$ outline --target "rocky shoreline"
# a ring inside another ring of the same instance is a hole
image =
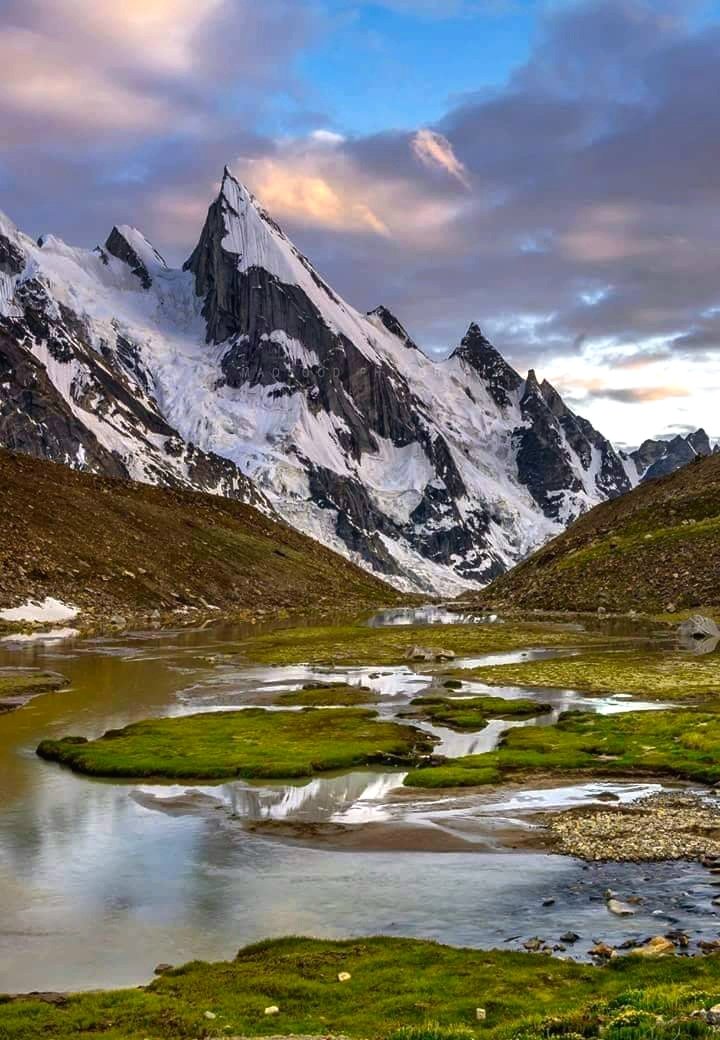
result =
[[[708,793],[681,791],[655,794],[632,803],[585,807],[562,812],[543,814],[539,821],[547,829],[551,850],[590,861],[651,862],[685,859],[701,860],[720,874],[720,799]]]

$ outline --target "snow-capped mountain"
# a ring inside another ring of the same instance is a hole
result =
[[[358,313],[332,290],[246,189],[227,170],[196,247],[182,270],[172,270],[137,229],[114,227],[104,247],[91,251],[73,248],[50,236],[35,244],[4,219],[0,223],[0,444],[77,466],[160,484],[189,486],[271,505],[290,523],[407,589],[453,592],[491,580],[593,504],[627,491],[638,478],[634,466],[585,420],[570,411],[550,384],[514,372],[474,323],[457,349],[442,363],[428,359],[389,310]]]

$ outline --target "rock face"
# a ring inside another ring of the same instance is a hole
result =
[[[166,268],[163,260],[134,229],[113,229],[105,249],[90,253],[71,249],[49,237],[38,247],[0,219],[0,269],[0,380],[4,388],[0,401],[0,444],[9,449],[112,477],[133,479],[168,487],[186,487],[238,499],[270,509],[262,495],[230,460],[203,450],[181,436],[162,414],[151,369],[134,332],[125,327],[118,311],[118,320],[99,322],[70,304],[86,293],[89,306],[123,290],[149,288],[155,271]],[[58,274],[66,274],[66,285],[59,279]]]
[[[699,429],[684,436],[679,435],[669,440],[658,440],[648,439],[635,451],[630,456],[635,466],[639,480],[643,481],[665,476],[700,457],[706,457],[713,454],[713,449],[705,429]]]
[[[637,478],[635,461],[623,459],[606,439],[567,407],[551,385],[513,370],[475,324],[446,362],[431,361],[385,306],[363,315],[342,300],[227,169],[197,244],[183,270],[173,270],[137,229],[115,225],[104,246],[88,253],[48,236],[38,246],[0,217],[0,372],[5,390],[0,403],[0,444],[81,468],[160,484],[192,487],[271,506],[290,523],[408,590],[453,593],[488,582],[591,506],[627,491]]]

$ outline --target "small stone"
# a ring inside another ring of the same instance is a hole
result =
[[[217,1017],[217,1015],[209,1010],[204,1012],[204,1017],[208,1020],[215,1020]]]
[[[633,916],[636,912],[630,905],[614,898],[610,898],[607,902],[607,909],[612,913],[618,916]]]
[[[487,1015],[486,1009],[479,1006],[476,1010],[476,1020],[480,1022],[486,1021]]]
[[[352,977],[349,972],[344,971],[339,973],[337,977],[339,982],[343,983],[350,981]]]
[[[572,931],[569,931],[560,936],[560,941],[564,943],[573,944],[580,939],[580,935]]]
[[[265,1008],[263,1013],[267,1016],[270,1016],[279,1014],[280,1008],[276,1005],[272,1005]]]

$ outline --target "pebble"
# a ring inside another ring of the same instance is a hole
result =
[[[272,1005],[273,1006],[266,1007],[264,1011],[264,1015],[270,1016],[278,1014],[280,1010],[278,1006]]]

